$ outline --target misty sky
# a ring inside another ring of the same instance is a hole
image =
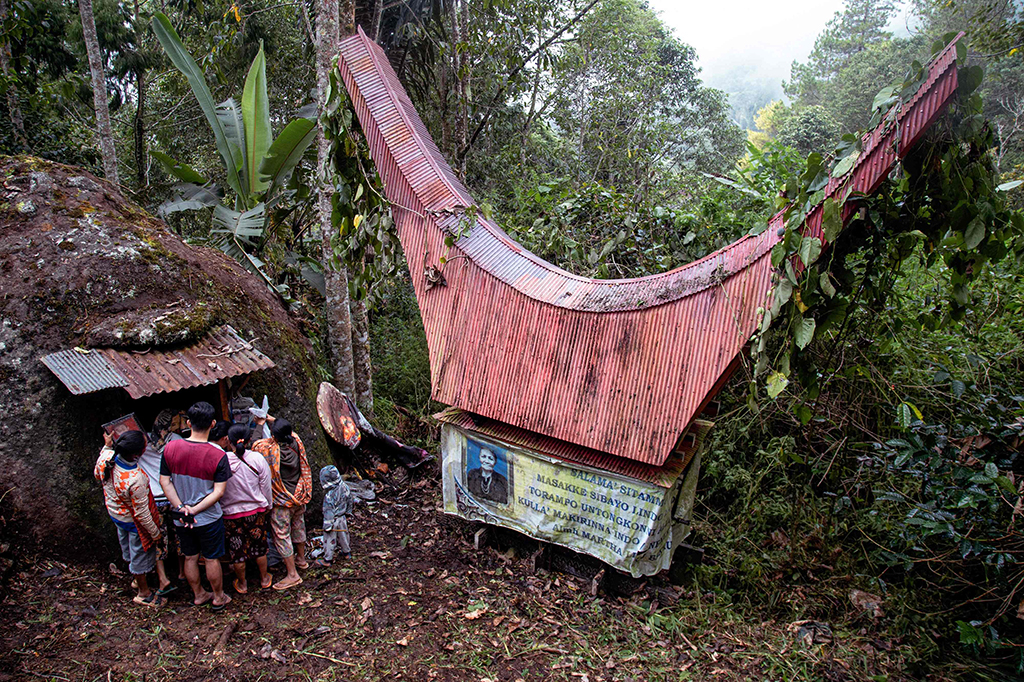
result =
[[[650,0],[650,5],[675,32],[677,37],[695,48],[699,56],[704,82],[714,85],[737,67],[747,72],[750,80],[769,80],[775,83],[788,79],[792,60],[806,60],[817,35],[842,5],[842,0],[780,0],[771,4],[760,0]]]

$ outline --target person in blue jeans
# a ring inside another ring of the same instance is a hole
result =
[[[232,599],[223,591],[223,578],[220,559],[225,553],[224,528],[221,508],[219,503],[231,474],[230,465],[224,450],[209,442],[209,435],[215,421],[215,410],[208,402],[198,402],[187,411],[191,436],[167,443],[161,460],[160,483],[174,513],[183,517],[174,521],[181,551],[185,558],[185,576],[194,593],[194,604],[199,605],[212,602],[213,611],[222,611]],[[205,559],[205,571],[213,593],[207,592],[200,582],[198,561],[200,552]]]

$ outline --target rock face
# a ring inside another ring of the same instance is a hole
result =
[[[315,472],[331,459],[314,408],[319,379],[313,352],[295,320],[259,280],[218,250],[188,245],[149,214],[127,201],[113,186],[81,170],[28,157],[0,158],[0,489],[1,535],[38,543],[57,554],[80,556],[86,546],[107,552],[114,538],[92,470],[102,439],[101,424],[133,411],[145,428],[163,407],[185,407],[203,398],[217,405],[215,385],[133,400],[120,388],[75,397],[39,360],[44,354],[77,346],[111,346],[141,350],[196,341],[215,325],[228,324],[273,360],[277,368],[253,374],[243,392],[260,400],[265,392],[270,398],[273,414],[289,418],[304,441]],[[98,537],[103,542],[82,542],[83,537]]]

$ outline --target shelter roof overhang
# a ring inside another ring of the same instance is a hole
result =
[[[238,334],[231,326],[225,325],[213,330],[195,344],[171,349],[161,348],[142,351],[110,348],[72,349],[61,351],[44,356],[41,360],[73,394],[80,395],[110,388],[124,388],[133,399],[217,383],[221,380],[275,367],[275,363]]]

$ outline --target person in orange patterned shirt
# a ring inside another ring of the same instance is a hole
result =
[[[106,508],[116,528],[124,559],[135,579],[137,592],[133,602],[149,606],[160,606],[166,601],[148,586],[147,574],[155,568],[157,544],[160,540],[160,517],[146,474],[138,464],[138,459],[144,451],[146,443],[144,434],[139,431],[127,431],[115,441],[109,433],[104,435],[105,444],[95,465],[94,476],[102,485]]]

